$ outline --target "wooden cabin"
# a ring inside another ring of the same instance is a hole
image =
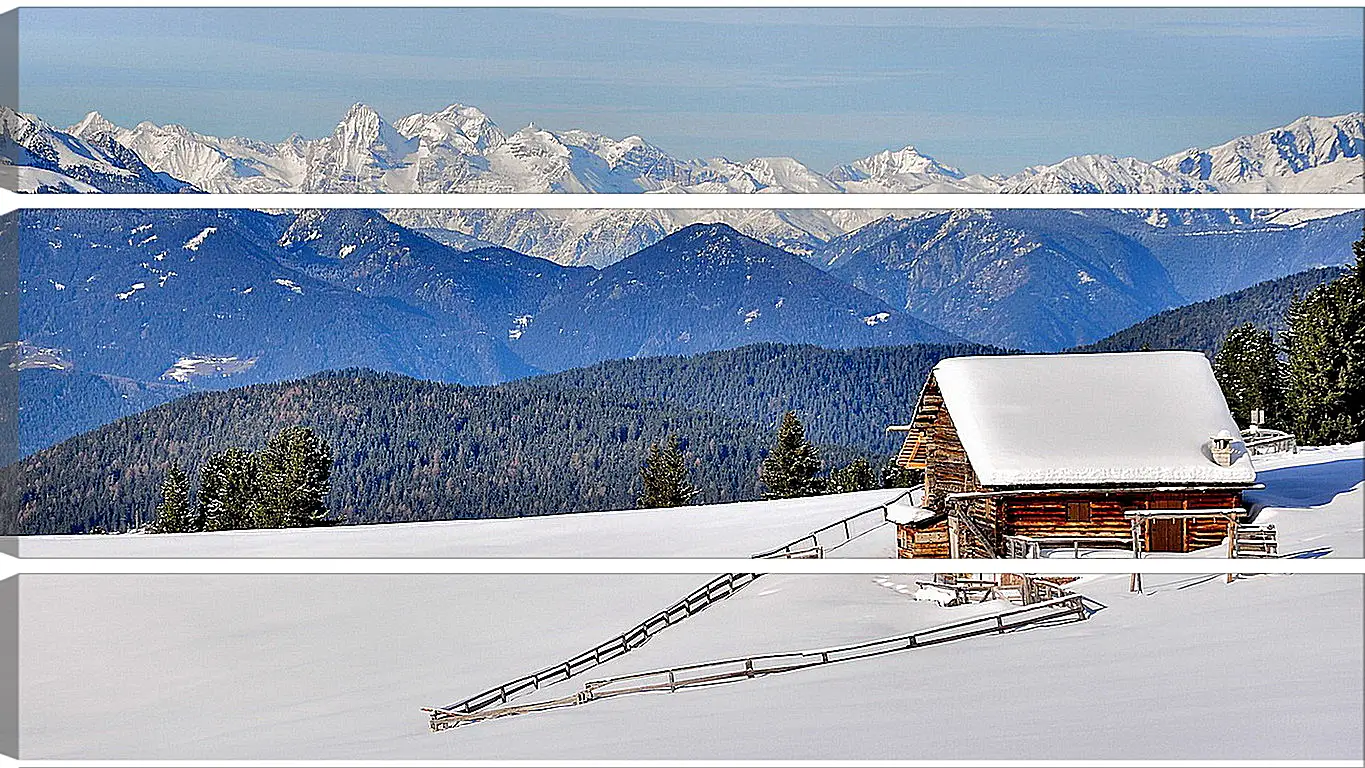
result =
[[[1138,352],[1128,353],[985,356],[944,359],[934,368],[922,388],[910,424],[890,427],[906,435],[897,463],[924,471],[924,495],[887,516],[897,524],[900,557],[1036,557],[1059,548],[1122,547],[1136,552],[1183,552],[1220,544],[1243,514],[1241,493],[1255,484],[1255,472],[1206,356],[1195,352]]]

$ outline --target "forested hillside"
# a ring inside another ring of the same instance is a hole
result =
[[[618,360],[503,385],[506,389],[610,391],[630,400],[654,400],[689,409],[709,410],[763,425],[773,425],[786,409],[799,412],[809,438],[818,443],[846,445],[872,453],[892,453],[899,445],[899,437],[886,435],[885,426],[908,418],[929,370],[943,357],[998,353],[1002,350],[970,344],[944,345],[913,345],[834,350],[808,345],[757,344],[736,349],[690,356],[671,356],[634,360]]]
[[[116,376],[85,373],[79,371],[44,369],[19,370],[19,411],[18,447],[20,456],[25,456],[74,436],[99,427],[117,418],[131,415],[190,393],[190,387],[178,382],[143,382]]]
[[[162,479],[172,462],[184,468],[194,487],[207,456],[233,446],[259,450],[269,435],[291,424],[308,425],[334,449],[330,513],[353,523],[517,516],[632,507],[640,489],[637,471],[650,442],[675,433],[687,454],[692,480],[704,502],[758,498],[758,468],[782,411],[795,408],[806,420],[828,468],[864,455],[882,461],[896,446],[883,427],[906,418],[928,370],[940,357],[990,351],[974,346],[914,346],[835,351],[806,346],[760,345],[717,353],[605,363],[591,368],[493,386],[469,387],[359,370],[326,373],[292,381],[193,394],[83,434],[5,468],[0,496],[8,533],[62,533],[117,528],[153,509]]]
[[[1090,345],[1079,347],[1074,351],[1116,352],[1144,349],[1179,349],[1203,351],[1211,355],[1215,353],[1223,339],[1232,328],[1247,323],[1278,332],[1283,329],[1285,313],[1294,297],[1304,295],[1315,286],[1337,278],[1346,271],[1340,267],[1325,267],[1304,271],[1278,279],[1266,281],[1226,295],[1165,311]]]

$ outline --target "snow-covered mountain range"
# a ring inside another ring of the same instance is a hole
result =
[[[390,122],[371,107],[357,103],[326,138],[306,139],[294,134],[280,143],[199,134],[183,126],[142,122],[131,128],[118,126],[93,112],[71,127],[57,128],[34,116],[5,109],[0,146],[23,191],[403,193],[993,193],[1068,193],[1365,192],[1365,115],[1359,112],[1331,117],[1304,117],[1287,125],[1208,148],[1192,148],[1155,161],[1087,154],[1001,176],[970,175],[910,146],[861,158],[822,174],[787,156],[735,162],[725,158],[679,159],[637,135],[616,139],[582,130],[550,131],[532,124],[508,135],[477,107],[455,104],[434,113],[415,113]],[[880,211],[667,211],[467,210],[393,210],[391,219],[446,242],[482,241],[568,264],[602,265],[697,222],[722,222],[770,244],[803,254],[883,216]]]
[[[737,163],[721,157],[702,160],[678,159],[637,135],[616,139],[582,130],[552,131],[531,124],[508,135],[477,107],[455,104],[436,112],[407,115],[391,123],[370,106],[356,103],[327,137],[307,140],[295,135],[279,143],[202,135],[182,126],[142,122],[131,128],[118,127],[95,112],[59,133],[93,144],[109,138],[132,151],[148,166],[207,192],[474,192],[681,193],[828,192],[879,193],[944,192],[1355,192],[1365,191],[1365,142],[1362,112],[1330,117],[1305,117],[1283,126],[1206,149],[1192,148],[1156,161],[1088,154],[1029,168],[1008,177],[969,175],[910,146],[851,161],[823,175],[790,157],[763,157]],[[9,113],[5,119],[44,125],[35,118]]]
[[[769,341],[846,348],[960,340],[1043,352],[1089,343],[1165,309],[1315,267],[1343,264],[1362,230],[1362,211],[1281,225],[1237,210],[1153,215],[1127,211],[967,210],[910,217],[890,215],[802,255],[774,247],[720,223],[692,225],[639,249],[624,249],[607,268],[568,267],[510,249],[469,242],[450,246],[368,210],[307,210],[281,213],[193,209],[151,210],[26,210],[0,219],[0,240],[18,238],[20,412],[59,407],[60,419],[30,419],[23,445],[40,447],[196,389],[271,382],[334,369],[362,367],[448,382],[492,383],[619,358],[704,352]]]

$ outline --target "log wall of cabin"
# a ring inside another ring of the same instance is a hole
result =
[[[931,525],[917,526],[901,524],[897,527],[898,558],[948,558],[950,554],[947,523],[945,519]]]
[[[1005,528],[1000,513],[1001,506],[999,500],[992,498],[980,498],[968,500],[946,500],[944,506],[955,520],[958,539],[958,556],[966,558],[991,558],[1003,556]]]
[[[930,430],[924,481],[925,490],[924,505],[928,508],[940,509],[944,498],[948,494],[980,491],[981,487],[956,430],[947,408],[939,408]]]
[[[944,511],[950,503],[953,507],[949,513],[970,518],[976,529],[984,535],[986,541],[963,527],[959,528],[959,556],[964,557],[997,557],[1002,543],[1001,519],[998,502],[994,499],[977,499],[969,501],[948,502],[944,499],[949,494],[979,492],[982,487],[963,446],[947,407],[939,407],[931,428],[925,472],[925,498],[923,503],[926,508]]]
[[[1100,492],[1080,494],[1022,495],[1000,499],[1005,533],[1036,537],[1055,536],[1078,537],[1130,537],[1132,522],[1123,514],[1126,509],[1208,509],[1238,507],[1241,500],[1238,491],[1214,490],[1141,493],[1137,492]],[[1191,550],[1218,545],[1227,535],[1227,524],[1223,518],[1187,518],[1184,523],[1186,547]],[[1083,501],[1090,503],[1090,521],[1068,520],[1068,502]]]

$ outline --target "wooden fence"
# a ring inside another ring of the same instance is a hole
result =
[[[1274,525],[1238,525],[1235,530],[1232,551],[1232,557],[1248,557],[1265,558],[1278,557],[1277,533]]]
[[[733,594],[756,579],[760,574],[724,574],[713,579],[687,596],[617,636],[564,662],[521,677],[447,706],[422,709],[430,714],[432,730],[437,731],[458,725],[463,717],[494,707],[504,707],[516,698],[569,679],[589,669],[621,656],[642,645],[655,635]]]
[[[1073,596],[1081,597],[1058,582],[1045,578],[1024,574],[1021,581],[1020,591],[1021,601],[1024,605],[1040,604]]]
[[[1281,452],[1290,452],[1297,453],[1297,444],[1295,435],[1278,430],[1258,429],[1254,431],[1248,430],[1243,433],[1245,448],[1251,455],[1260,455]]]
[[[887,524],[886,515],[889,506],[907,497],[921,486],[915,486],[877,506],[866,509],[832,523],[784,545],[750,556],[754,559],[781,559],[807,557],[819,557]]]
[[[565,681],[601,664],[621,656],[642,645],[657,633],[731,595],[758,578],[761,574],[722,574],[682,599],[625,632],[571,659],[495,687],[448,706],[422,708],[430,715],[432,731],[444,730],[472,720],[486,719],[486,713],[495,711],[510,714],[549,708],[545,702],[518,707],[509,705],[513,700],[543,688]],[[910,495],[913,487],[876,506],[860,511],[777,548],[753,555],[753,559],[799,558],[819,557],[885,525],[888,506]]]
[[[647,692],[673,692],[685,688],[710,686],[835,663],[868,658],[991,634],[1002,634],[1034,626],[1087,619],[1089,615],[1083,596],[1069,592],[1063,597],[991,615],[978,617],[892,637],[816,650],[765,654],[706,662],[624,675],[587,682],[582,690],[565,697],[513,707],[506,707],[469,713],[441,713],[449,727],[459,724],[584,704],[591,701]],[[440,731],[434,713],[432,728]]]
[[[1071,550],[1073,558],[1080,558],[1081,547],[1131,550],[1132,537],[1098,536],[1085,537],[1069,536],[1053,536],[1039,537],[1016,535],[1004,535],[1003,539],[1005,546],[1004,557],[1034,559],[1041,558],[1045,549],[1049,552]]]

